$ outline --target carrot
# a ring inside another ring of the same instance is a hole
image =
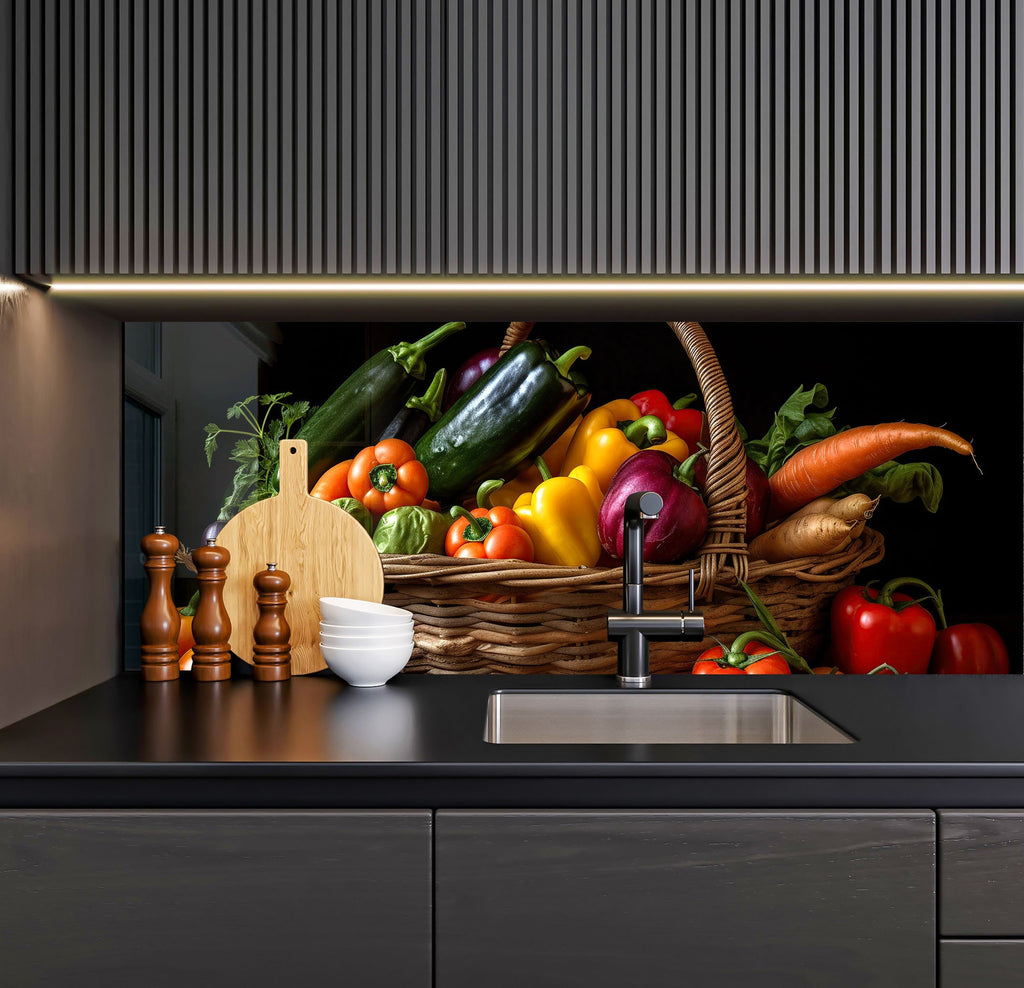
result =
[[[786,519],[773,528],[759,535],[750,543],[749,552],[751,560],[764,560],[775,563],[807,556],[824,555],[837,551],[849,543],[852,529],[859,523],[852,520],[845,520],[828,514],[816,513]]]
[[[966,455],[974,454],[972,445],[961,437],[946,430],[928,425],[898,422],[852,428],[823,439],[798,451],[769,478],[772,512],[777,516],[784,516],[869,470],[912,450],[938,446]]]

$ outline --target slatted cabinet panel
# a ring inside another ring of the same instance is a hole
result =
[[[347,0],[80,0],[13,0],[15,270],[23,274],[871,274],[1024,273],[1024,15],[1019,0],[836,0]]]

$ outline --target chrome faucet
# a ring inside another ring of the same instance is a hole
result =
[[[694,571],[689,574],[688,612],[645,611],[643,604],[643,559],[644,521],[656,519],[663,507],[663,499],[655,491],[635,492],[627,497],[624,508],[624,563],[623,610],[610,610],[607,616],[607,634],[609,639],[618,641],[618,682],[622,687],[641,688],[650,686],[649,640],[684,641],[700,641],[706,636],[703,614],[695,610]]]

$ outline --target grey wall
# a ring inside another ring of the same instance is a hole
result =
[[[164,0],[146,4],[122,0],[15,0],[17,271],[55,273],[882,273],[1024,273],[1024,13],[1020,0],[353,0]]]
[[[0,490],[0,626],[5,629],[4,649],[0,650],[0,727],[117,674],[121,663],[119,628],[121,508],[121,337],[119,325],[93,313],[54,303],[35,289],[27,289],[13,301],[0,299],[0,462],[4,462]]]

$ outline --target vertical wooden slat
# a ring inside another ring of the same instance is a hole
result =
[[[295,245],[292,270],[298,273],[312,271],[310,241],[313,218],[311,212],[311,184],[310,165],[312,159],[310,141],[315,96],[309,85],[311,47],[309,2],[295,4],[292,25],[294,33],[294,58],[292,71],[294,91],[293,125],[294,141],[293,155],[294,161],[293,181],[295,190],[293,205],[294,218],[293,236]]]
[[[148,21],[143,52],[146,69],[147,90],[145,106],[146,120],[146,140],[144,145],[147,212],[146,243],[148,260],[146,270],[161,271],[163,267],[163,184],[166,165],[163,156],[163,121],[162,117],[163,57],[161,41],[163,26],[163,0],[148,0]]]
[[[252,8],[249,2],[235,5],[235,70],[232,86],[236,94],[234,183],[233,200],[237,226],[235,236],[234,255],[235,269],[238,274],[247,274],[251,272],[252,176],[252,132],[253,122],[252,105],[253,95],[249,84],[252,56]]]

